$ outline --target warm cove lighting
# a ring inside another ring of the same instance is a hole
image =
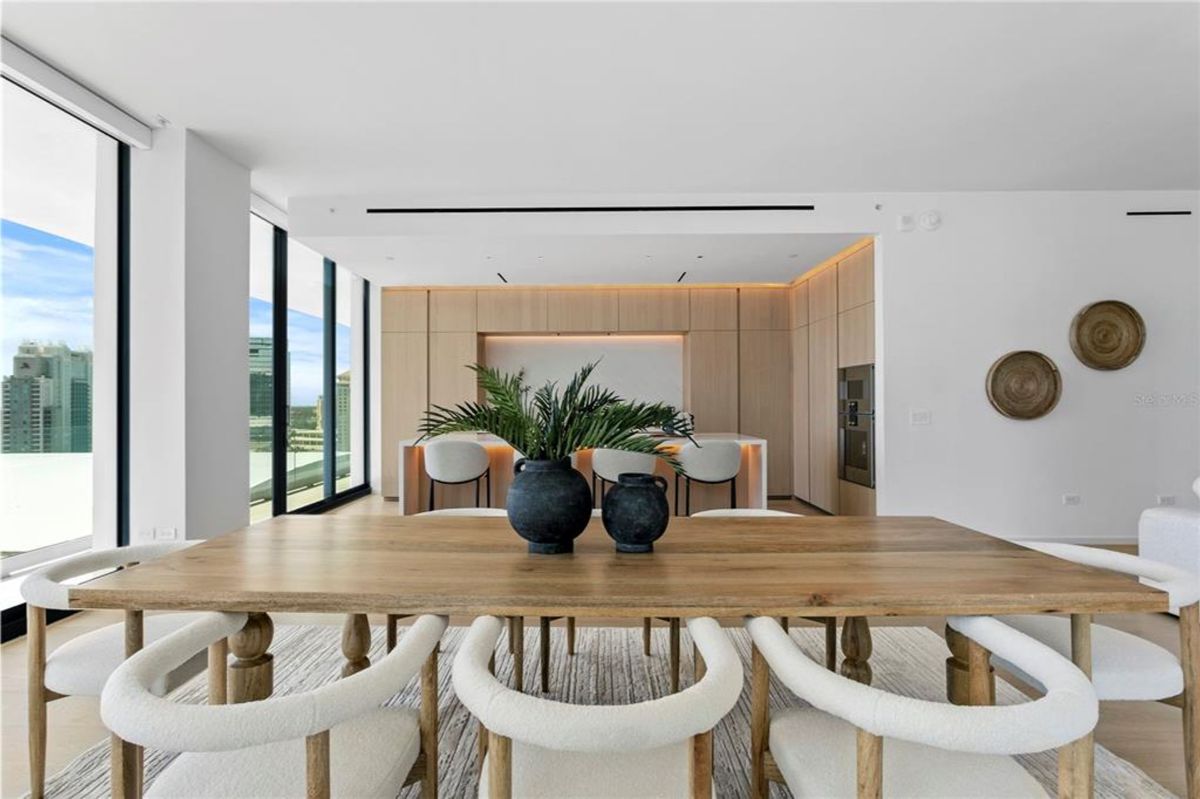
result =
[[[543,341],[550,342],[577,341],[581,342],[596,341],[609,341],[615,338],[630,342],[643,341],[652,341],[657,342],[673,339],[682,341],[686,336],[678,333],[654,333],[638,334],[606,333],[585,335],[575,334],[485,334],[484,337],[489,340],[518,340],[524,343]]]

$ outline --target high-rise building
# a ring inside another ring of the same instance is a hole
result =
[[[252,444],[269,446],[272,437],[273,389],[273,339],[269,337],[249,337],[250,436]]]
[[[90,452],[92,445],[92,353],[84,350],[73,350],[66,345],[28,341],[20,344],[13,360],[12,374],[3,377],[1,446],[4,452],[20,453],[41,452]]]
[[[335,442],[335,448],[337,452],[349,452],[351,445],[351,412],[350,408],[351,394],[351,371],[346,371],[337,376],[335,388],[335,409],[336,413]]]

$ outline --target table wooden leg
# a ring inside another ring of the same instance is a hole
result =
[[[837,672],[837,619],[832,617],[824,619],[825,639],[825,646],[826,666],[828,670]]]
[[[994,671],[991,666],[990,659],[990,652],[984,647],[968,637],[967,642],[968,685],[967,690],[968,705],[979,706],[995,705],[995,692]]]
[[[368,654],[371,643],[371,630],[367,614],[348,614],[344,624],[341,645],[345,661],[341,673],[342,677],[348,677],[369,667],[370,661]]]
[[[769,719],[769,669],[765,659],[757,647],[752,645],[751,701],[751,788],[750,795],[752,799],[766,799],[768,789],[765,770],[765,764]]]
[[[1184,679],[1183,704],[1182,713],[1187,795],[1189,799],[1200,799],[1200,697],[1197,693],[1200,689],[1200,603],[1180,608],[1179,622],[1181,641],[1180,653]]]
[[[872,652],[872,642],[868,620],[864,617],[849,617],[844,620],[841,641],[844,658],[840,670],[841,675],[867,685],[871,685],[872,675],[869,659]]]
[[[437,799],[438,790],[438,653],[435,649],[426,659],[421,672],[421,689],[420,722],[421,750],[425,765],[425,770],[421,783],[421,799]]]
[[[255,612],[249,615],[246,623],[240,631],[229,637],[229,646],[235,657],[235,662],[228,667],[228,702],[235,703],[260,700],[269,697],[273,691],[273,656],[267,651],[273,638],[273,623],[269,615]]]
[[[207,700],[209,705],[219,705],[226,704],[228,699],[228,639],[221,639],[208,647],[207,691],[208,695]]]

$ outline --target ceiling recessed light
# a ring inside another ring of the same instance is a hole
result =
[[[793,253],[788,255],[788,258],[793,259],[797,258],[799,254],[795,253]]]
[[[705,257],[702,255],[697,255],[696,258],[698,259],[702,259]]]
[[[395,257],[390,255],[386,256],[385,255],[385,260],[388,261],[395,261]]]

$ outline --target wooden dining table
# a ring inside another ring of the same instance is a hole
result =
[[[246,628],[228,642],[234,657],[228,672],[229,702],[264,698],[272,692],[271,613],[304,612],[346,614],[342,645],[346,675],[369,666],[367,613],[596,619],[682,618],[708,616],[735,622],[747,616],[830,617],[841,620],[842,673],[869,683],[871,644],[867,618],[1030,613],[1071,614],[1075,663],[1090,672],[1090,620],[1096,614],[1167,611],[1167,594],[1125,576],[1064,561],[989,535],[931,517],[798,517],[676,518],[650,554],[618,554],[597,518],[577,540],[572,555],[532,555],[504,518],[413,516],[294,515],[278,517],[145,563],[94,579],[69,591],[72,608],[121,608],[140,630],[140,613],[149,610],[216,610],[249,612]],[[752,657],[752,796],[764,796],[773,767],[767,745],[767,666],[756,651]],[[982,704],[992,701],[987,653],[971,641],[953,641],[948,673],[962,672],[961,688],[951,690],[952,701]],[[1069,747],[1059,779],[1069,783],[1059,795],[1089,796],[1092,790],[1093,748],[1090,736]],[[1184,613],[1185,724],[1197,725],[1196,664],[1197,613]],[[1190,775],[1195,761],[1196,729],[1186,742]],[[224,667],[223,652],[212,661]]]

